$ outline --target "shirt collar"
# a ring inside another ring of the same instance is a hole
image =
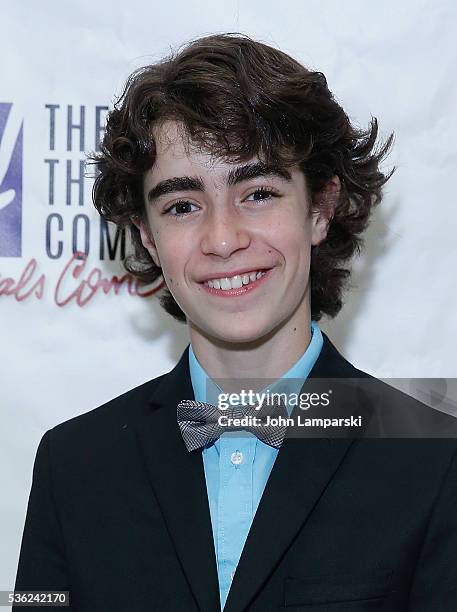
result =
[[[316,321],[311,320],[311,341],[304,353],[288,371],[284,375],[268,386],[269,392],[284,392],[289,394],[294,393],[299,394],[300,390],[319,356],[323,345],[323,338],[322,333]],[[217,395],[220,389],[208,375],[197,359],[190,344],[189,349],[189,364],[190,374],[194,395],[196,401],[215,403],[217,402]],[[292,410],[288,406],[289,415]]]

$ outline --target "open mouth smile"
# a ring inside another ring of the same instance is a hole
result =
[[[270,275],[273,269],[256,270],[233,276],[210,279],[201,283],[205,290],[211,294],[226,297],[231,297],[243,295],[253,290],[262,284]]]

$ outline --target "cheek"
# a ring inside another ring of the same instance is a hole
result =
[[[303,257],[311,249],[311,226],[303,219],[298,218],[287,222],[279,221],[275,227],[276,239],[276,243],[281,250],[290,257]]]
[[[189,240],[175,232],[162,232],[157,236],[156,241],[157,250],[160,260],[163,272],[166,279],[172,278],[175,282],[177,280],[174,277],[182,276],[185,268],[190,258]]]

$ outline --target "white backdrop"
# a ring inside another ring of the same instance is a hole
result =
[[[372,115],[378,117],[384,137],[394,130],[397,142],[385,168],[398,167],[367,235],[367,251],[354,267],[353,288],[339,317],[322,325],[340,350],[357,366],[377,376],[455,377],[457,262],[455,177],[457,130],[457,49],[455,43],[457,8],[454,1],[386,0],[382,2],[299,0],[279,3],[269,0],[211,2],[195,0],[158,2],[97,0],[2,2],[0,49],[0,278],[1,343],[0,348],[0,590],[13,586],[36,446],[45,430],[75,415],[80,414],[171,368],[187,344],[186,329],[162,312],[155,297],[146,298],[130,295],[126,285],[105,295],[100,287],[89,297],[96,279],[121,275],[118,250],[114,261],[100,255],[100,224],[91,204],[89,179],[80,197],[79,170],[84,151],[93,150],[106,110],[132,69],[161,58],[171,48],[195,37],[216,32],[241,31],[287,51],[308,66],[325,72],[333,92],[356,123],[365,127]],[[83,271],[71,263],[73,226],[79,250],[85,249],[85,231],[89,231],[88,258]],[[79,124],[84,107],[84,129],[73,128],[68,143],[68,123]]]

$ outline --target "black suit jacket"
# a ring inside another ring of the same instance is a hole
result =
[[[176,424],[176,405],[181,399],[193,398],[186,351],[172,372],[155,379],[90,412],[59,425],[44,434],[37,452],[15,590],[70,590],[72,612],[217,612],[220,608],[216,564],[201,450],[188,453]],[[246,542],[224,610],[228,612],[265,612],[281,610],[316,612],[364,611],[455,612],[457,608],[457,442],[453,439],[318,439],[286,439],[277,457]],[[348,363],[325,337],[322,352],[312,371],[313,377],[367,377]]]

